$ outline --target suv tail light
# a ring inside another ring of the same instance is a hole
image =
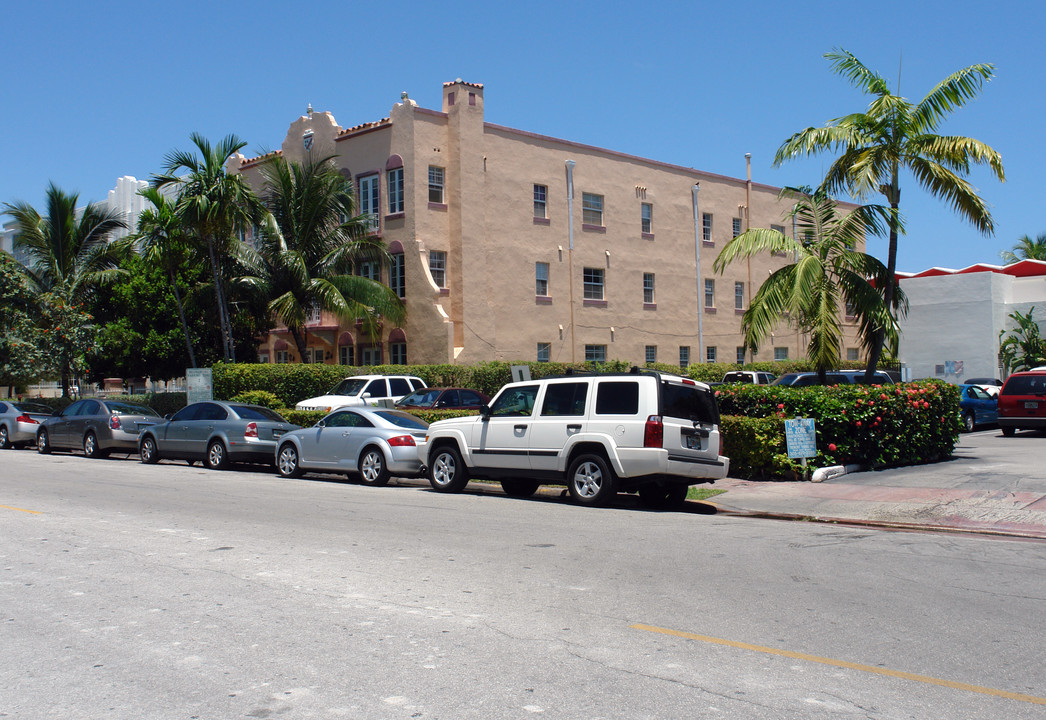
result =
[[[114,430],[120,430],[122,426],[120,418],[116,415],[111,415],[109,421],[109,427]]]
[[[402,435],[393,437],[388,440],[388,444],[393,447],[416,446],[415,438],[411,435]]]
[[[31,417],[27,413],[21,415],[16,418],[16,422],[22,423],[35,424],[39,424],[39,422]]]
[[[645,425],[644,434],[644,448],[663,448],[664,430],[661,416],[653,415],[648,417]]]
[[[244,438],[258,438],[258,431],[256,422],[249,422],[246,427],[244,434]]]

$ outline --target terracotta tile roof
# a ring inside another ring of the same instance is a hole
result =
[[[479,83],[471,83],[465,82],[461,80],[454,80],[456,81],[447,82],[443,83],[443,87],[447,87],[459,84],[467,86],[474,87],[478,89],[482,89],[483,85]]]
[[[336,135],[336,139],[364,130],[370,129],[384,125],[390,124],[390,117],[385,117],[378,121],[363,123],[359,125],[345,129]]]
[[[278,150],[274,151],[271,151],[262,155],[252,158],[247,158],[241,162],[241,168],[245,168],[254,166],[268,158],[282,155],[282,150]]]

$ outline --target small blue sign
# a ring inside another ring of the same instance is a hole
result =
[[[815,422],[813,418],[799,418],[795,419],[785,420],[785,427],[787,451],[789,459],[795,459],[815,457],[817,453],[816,443]]]

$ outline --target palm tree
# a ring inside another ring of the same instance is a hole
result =
[[[753,228],[736,237],[725,246],[713,264],[713,269],[721,275],[729,263],[766,252],[791,255],[795,261],[771,274],[756,293],[742,318],[746,344],[755,350],[785,317],[810,337],[808,355],[824,383],[826,370],[838,367],[842,340],[841,317],[844,306],[857,315],[863,347],[871,348],[880,329],[886,328],[888,336],[896,337],[896,325],[878,288],[886,281],[886,268],[879,260],[855,249],[868,233],[883,233],[889,217],[888,209],[878,206],[862,206],[842,216],[838,215],[836,204],[821,187],[811,195],[787,188],[780,195],[797,200],[789,216],[795,220],[797,240],[775,230]],[[898,288],[897,302],[906,310],[906,300]]]
[[[174,150],[165,157],[165,173],[153,177],[153,187],[175,186],[178,191],[176,210],[184,228],[206,249],[212,272],[225,361],[235,362],[235,349],[225,288],[231,257],[235,252],[237,230],[255,222],[262,210],[259,202],[242,175],[226,173],[225,163],[247,143],[230,134],[214,146],[200,134],[192,133],[191,139],[199,154]]]
[[[155,188],[149,187],[139,193],[153,205],[140,213],[138,220],[138,230],[135,236],[140,251],[147,262],[162,269],[166,274],[174,295],[191,367],[197,367],[178,283],[178,271],[189,263],[192,258],[191,248],[174,203]]]
[[[889,244],[886,281],[883,287],[884,299],[896,318],[898,288],[895,282],[898,236],[901,232],[900,197],[900,172],[905,169],[929,193],[948,202],[955,211],[987,236],[995,230],[989,209],[966,178],[972,165],[986,165],[1001,182],[1005,179],[1000,155],[987,144],[967,137],[937,135],[937,131],[949,114],[977,96],[983,85],[994,76],[992,64],[976,64],[960,70],[943,79],[917,104],[891,92],[885,79],[862,64],[853,54],[839,48],[826,54],[833,71],[846,77],[854,87],[873,97],[866,111],[835,119],[822,128],[808,128],[793,135],[776,151],[775,166],[796,157],[838,150],[842,152],[827,171],[824,184],[829,194],[845,190],[858,199],[880,192],[889,204]],[[884,325],[870,351],[866,377],[870,380],[881,353],[887,329]]]
[[[41,216],[37,210],[27,203],[4,203],[4,209],[16,222],[16,245],[26,253],[30,261],[25,273],[32,291],[37,297],[58,307],[76,310],[95,288],[108,284],[124,272],[118,265],[129,245],[124,242],[110,242],[110,235],[117,229],[126,227],[120,213],[99,204],[92,204],[78,210],[78,193],[66,193],[51,183],[46,191],[47,217]],[[59,366],[64,396],[68,396],[76,349],[69,345],[62,351]]]
[[[1040,233],[1034,241],[1027,234],[1021,237],[1011,250],[1002,251],[1000,254],[1002,258],[1007,264],[1017,262],[1020,260],[1027,259],[1046,261],[1046,233]]]
[[[261,233],[261,245],[252,264],[253,274],[239,279],[269,299],[267,307],[273,318],[285,324],[293,338],[300,358],[304,359],[307,346],[306,319],[310,309],[330,311],[346,322],[362,320],[371,334],[383,318],[397,324],[406,317],[402,302],[389,287],[369,278],[351,274],[354,264],[363,261],[375,261],[387,266],[390,258],[382,240],[368,235],[367,218],[357,215],[350,182],[337,169],[330,158],[298,164],[277,156],[263,164],[264,183],[263,203],[268,211]]]

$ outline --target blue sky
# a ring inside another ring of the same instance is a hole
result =
[[[232,132],[246,140],[251,153],[279,147],[288,126],[310,104],[349,126],[385,117],[404,89],[423,107],[439,109],[442,82],[459,78],[484,85],[487,121],[734,177],[744,177],[746,151],[753,155],[753,180],[775,186],[819,183],[828,157],[770,167],[777,147],[794,132],[867,107],[867,100],[831,71],[823,53],[842,46],[895,84],[900,70],[900,94],[917,101],[945,76],[971,63],[993,62],[997,74],[973,103],[955,113],[941,132],[978,138],[1002,153],[1007,179],[1004,185],[980,169],[970,176],[994,214],[996,233],[986,239],[908,179],[902,179],[902,208],[908,217],[908,235],[900,240],[899,270],[993,262],[1021,236],[1046,232],[1043,119],[1046,115],[1045,3],[972,1],[782,2],[526,3],[452,2],[309,3],[253,2],[40,2],[7,4],[0,55],[4,78],[0,133],[0,201],[24,200],[40,207],[49,180],[87,200],[102,200],[120,175],[149,179],[172,149],[189,149],[193,130],[215,141]],[[868,250],[885,259],[886,241],[871,239]]]

